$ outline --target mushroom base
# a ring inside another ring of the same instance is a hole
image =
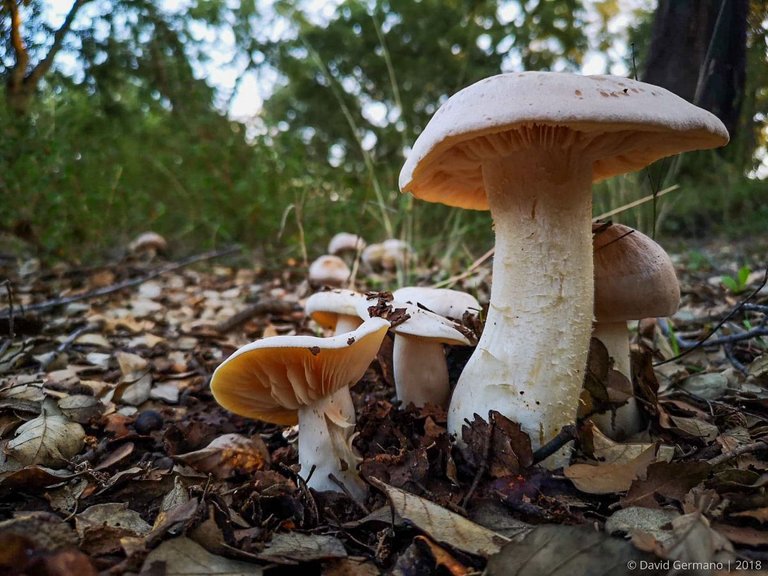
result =
[[[555,140],[551,145],[537,144],[526,150],[514,151],[501,158],[483,161],[483,179],[496,231],[496,246],[490,307],[482,336],[454,391],[448,414],[448,430],[460,440],[462,426],[476,414],[487,420],[489,410],[494,409],[521,425],[536,449],[555,437],[562,427],[574,423],[588,354],[593,312],[593,282],[591,216],[592,162],[581,152],[559,146]],[[564,449],[545,461],[546,466],[557,467],[567,463],[571,450]]]
[[[340,486],[330,478],[331,473],[355,498],[365,498],[366,486],[357,473],[357,466],[361,459],[352,446],[352,442],[355,424],[355,415],[349,389],[345,386],[331,395],[299,409],[299,460],[302,475],[307,479],[307,485],[315,490],[343,492]]]
[[[643,418],[636,399],[630,396],[624,404],[617,407],[614,412],[607,412],[593,415],[591,419],[605,435],[615,440],[622,440],[641,431],[644,426]],[[629,333],[626,321],[619,322],[595,322],[593,330],[593,336],[602,342],[613,361],[613,369],[619,372],[632,382],[629,342]]]

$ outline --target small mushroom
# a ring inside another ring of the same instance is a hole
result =
[[[366,247],[366,243],[364,239],[358,235],[345,232],[340,232],[333,236],[328,245],[328,253],[332,255],[341,256],[348,254],[354,255],[360,252]]]
[[[367,300],[362,294],[349,290],[334,290],[315,293],[307,299],[305,306],[306,313],[316,322],[326,329],[337,335],[353,331],[362,324],[364,320],[370,317],[364,310],[367,305]]]
[[[309,269],[309,280],[310,284],[317,286],[325,285],[335,287],[339,287],[345,284],[349,279],[351,274],[351,270],[343,260],[337,256],[329,255],[322,255],[311,263]]]
[[[304,476],[315,470],[306,483],[315,490],[342,491],[329,475],[342,482],[348,491],[357,497],[365,495],[365,485],[355,470],[360,459],[351,445],[355,422],[354,409],[348,389],[360,379],[377,353],[390,323],[382,318],[371,318],[363,323],[357,330],[329,338],[306,336],[277,336],[257,341],[240,348],[217,368],[211,380],[211,390],[217,402],[229,411],[247,417],[283,425],[299,424],[299,460]]]
[[[654,317],[670,316],[676,312],[680,299],[680,289],[673,264],[667,253],[655,241],[638,231],[620,224],[613,224],[597,231],[594,237],[595,321],[592,335],[603,343],[614,363],[612,367],[631,381],[628,321]],[[619,440],[642,430],[643,422],[635,398],[631,396],[625,404],[617,408],[615,416],[611,413],[597,414],[591,418],[603,432],[612,438]]]
[[[443,345],[473,345],[466,334],[458,330],[457,325],[446,318],[462,318],[464,311],[470,309],[479,310],[479,304],[472,296],[457,291],[410,287],[399,289],[393,293],[394,301],[390,304],[395,308],[404,307],[409,317],[407,321],[391,329],[395,334],[393,348],[393,369],[397,396],[404,406],[413,403],[417,408],[429,403],[446,407],[450,398],[449,374]]]
[[[491,300],[482,338],[456,385],[448,413],[448,431],[460,438],[463,424],[477,414],[487,418],[490,409],[495,409],[522,426],[536,449],[555,437],[565,425],[574,422],[589,348],[594,292],[591,236],[592,182],[639,169],[658,159],[685,151],[722,146],[728,142],[727,130],[714,115],[691,104],[662,88],[625,78],[545,72],[526,72],[495,75],[461,90],[441,106],[416,141],[400,174],[400,189],[421,199],[471,209],[491,209],[496,236]],[[569,452],[565,448],[544,463],[555,468],[568,462]]]
[[[412,253],[412,249],[408,243],[399,239],[388,239],[381,243],[373,244],[368,246],[363,250],[361,258],[364,264],[371,270],[392,272],[406,264]]]
[[[166,252],[168,248],[167,240],[159,234],[151,231],[143,233],[138,236],[129,244],[128,248],[131,253],[144,255],[150,259],[154,258],[159,252],[161,254]]]

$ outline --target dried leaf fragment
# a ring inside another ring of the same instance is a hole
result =
[[[85,432],[81,425],[70,421],[60,413],[52,413],[57,411],[54,404],[46,403],[40,416],[27,422],[18,428],[15,437],[6,444],[6,452],[16,460],[25,465],[35,464],[53,467],[64,464],[81,450],[84,444]]]

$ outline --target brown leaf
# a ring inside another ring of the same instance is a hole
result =
[[[293,532],[275,534],[265,550],[256,555],[262,560],[284,564],[292,564],[338,558],[343,558],[347,556],[343,543],[336,537],[327,535],[305,534]]]
[[[714,523],[713,528],[719,533],[735,544],[752,547],[763,547],[768,546],[768,532],[761,530],[749,527],[736,526],[723,523]]]
[[[218,479],[224,479],[237,474],[248,474],[264,468],[269,465],[270,460],[269,451],[259,436],[246,437],[238,434],[226,434],[215,439],[205,448],[189,453],[178,455],[177,458],[185,463],[202,472],[211,473]]]
[[[509,543],[502,548],[501,552],[489,558],[485,576],[570,576],[595,574],[617,576],[630,576],[636,573],[631,570],[632,563],[641,560],[650,561],[652,557],[634,548],[631,543],[618,538],[613,538],[603,533],[576,526],[546,525],[536,527],[523,541]],[[659,575],[667,573],[650,568],[641,572],[645,575]]]
[[[689,490],[708,477],[711,467],[705,462],[678,462],[672,463],[658,462],[648,466],[646,479],[634,481],[626,496],[621,501],[622,507],[637,506],[659,509],[660,505],[656,499],[657,496],[678,501],[682,501]]]
[[[153,574],[152,570],[164,567],[163,576],[259,576],[263,572],[261,567],[256,564],[234,560],[211,554],[198,544],[187,538],[182,536],[164,542],[150,553],[145,560],[142,569],[142,574]]]
[[[505,543],[510,542],[507,538],[470,521],[463,517],[427,500],[381,482],[375,478],[371,478],[370,482],[385,493],[388,497],[396,513],[423,531],[436,541],[443,542],[455,548],[480,556],[487,556],[497,553]]]
[[[596,465],[586,464],[574,464],[564,469],[563,474],[572,481],[576,488],[585,493],[598,494],[607,494],[625,491],[629,489],[635,479],[642,475],[654,460],[656,453],[656,446],[652,445],[630,461]]]
[[[441,567],[452,576],[466,576],[475,570],[466,566],[462,563],[446,549],[424,536],[416,536],[413,541],[423,549],[427,550],[434,560],[436,568]]]
[[[752,518],[762,523],[768,522],[768,507],[756,508],[758,509],[748,510],[731,514],[731,516],[738,517],[747,517]]]
[[[533,454],[529,436],[521,428],[519,424],[513,422],[497,411],[493,410],[488,413],[493,425],[489,473],[495,478],[513,475],[518,473],[524,468],[530,467],[533,462]]]

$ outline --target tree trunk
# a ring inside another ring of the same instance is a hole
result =
[[[744,94],[746,59],[748,0],[659,0],[653,23],[651,42],[648,53],[643,80],[663,87],[717,115],[723,122],[733,138],[737,129],[740,109]]]

